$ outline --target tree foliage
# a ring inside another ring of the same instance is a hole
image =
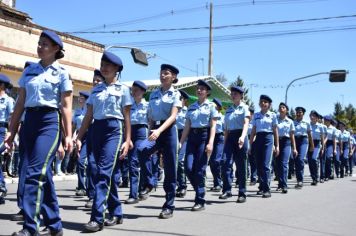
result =
[[[243,80],[239,75],[234,82],[232,82],[229,86],[229,90],[231,87],[232,86],[239,86],[243,88],[244,90],[244,100],[247,105],[252,108],[255,109],[254,104],[251,100],[248,95],[249,91],[249,90],[245,85],[244,81]]]
[[[351,104],[350,104],[345,107],[342,106],[340,102],[336,102],[334,105],[334,112],[333,114],[336,119],[342,121],[346,124],[348,128],[352,128],[355,132],[356,130],[356,108]]]

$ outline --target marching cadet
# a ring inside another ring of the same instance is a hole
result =
[[[197,81],[196,93],[199,100],[188,107],[188,111],[186,117],[186,121],[182,136],[180,140],[181,147],[187,139],[185,166],[185,171],[187,176],[195,191],[195,203],[191,210],[192,211],[200,211],[205,209],[205,183],[206,169],[208,164],[208,160],[212,153],[213,149],[214,140],[216,132],[216,122],[218,118],[218,114],[214,104],[208,100],[208,96],[210,95],[212,88],[210,84],[202,79]]]
[[[339,121],[335,120],[332,121],[335,127],[336,147],[336,151],[333,157],[334,170],[336,175],[336,179],[340,177],[340,169],[341,163],[340,158],[341,154],[341,150],[343,150],[341,138],[341,132],[339,128]],[[333,174],[332,177],[331,179],[333,179]]]
[[[117,175],[119,166],[118,159],[123,159],[127,154],[131,140],[131,133],[130,112],[132,101],[129,88],[120,83],[118,79],[123,69],[123,65],[121,59],[111,52],[104,51],[101,60],[100,71],[106,81],[94,87],[87,101],[87,110],[77,137],[76,142],[78,151],[81,150],[83,137],[94,117],[92,134],[94,146],[92,145],[94,155],[97,165],[97,172],[95,188],[95,193],[90,221],[85,226],[85,230],[91,232],[95,232],[103,229],[103,226],[111,226],[123,223],[123,215],[117,189],[117,182],[114,180]],[[105,211],[107,208],[109,212],[109,218],[104,221]],[[122,143],[123,137],[126,140]],[[121,155],[118,154],[121,150]]]
[[[256,148],[255,153],[259,179],[259,190],[257,193],[258,195],[262,195],[263,198],[270,198],[271,196],[270,188],[271,172],[271,166],[273,151],[276,157],[279,155],[279,145],[278,132],[277,123],[278,125],[277,117],[275,113],[268,110],[271,108],[272,100],[269,96],[265,95],[260,96],[259,104],[261,111],[254,114],[253,122],[253,126],[250,137],[250,144],[249,153],[251,153],[251,149],[255,136],[256,136],[255,144]]]
[[[304,115],[306,111],[305,108],[301,107],[296,107],[295,109],[296,115],[296,119],[294,120],[295,132],[295,138],[296,146],[298,154],[295,159],[295,168],[297,183],[295,186],[296,189],[300,189],[303,187],[304,171],[304,161],[306,157],[308,150],[308,146],[310,151],[314,151],[314,144],[312,140],[310,123],[304,120]]]
[[[224,116],[221,112],[222,108],[222,103],[219,99],[215,98],[214,97],[213,102],[216,106],[216,110],[218,111],[218,116],[216,124],[216,132],[214,140],[213,151],[210,158],[209,163],[212,175],[213,175],[213,187],[209,190],[216,192],[220,192],[222,188],[221,170],[222,166],[221,167],[223,157],[224,141]]]
[[[187,185],[186,181],[186,177],[184,167],[184,163],[186,152],[186,142],[184,142],[179,151],[179,154],[177,170],[177,186],[176,197],[183,198],[186,194]],[[178,141],[181,138],[183,131],[186,119],[186,115],[188,108],[187,109],[187,104],[189,97],[190,97],[188,93],[182,90],[180,90],[181,96],[182,106],[179,110],[176,121],[178,132]]]
[[[81,151],[77,154],[79,154],[77,163],[77,167],[78,185],[76,191],[76,196],[85,196],[87,187],[86,180],[85,170],[87,161],[87,132],[83,135],[82,142],[82,146]],[[72,121],[76,133],[79,131],[81,124],[86,112],[86,101],[90,95],[89,92],[84,91],[80,91],[78,100],[80,107],[76,109],[75,109]]]
[[[323,133],[323,139],[322,148],[319,155],[320,165],[320,183],[324,183],[325,177],[325,168],[326,156],[325,149],[326,151],[327,133],[327,127],[324,123],[323,120],[323,116],[319,114],[318,115],[318,125],[319,123],[322,127]]]
[[[336,129],[332,124],[332,117],[330,116],[324,116],[324,124],[327,126],[325,138],[326,139],[325,148],[325,179],[323,180],[327,181],[333,178],[333,156],[336,155],[336,137],[335,133]]]
[[[231,86],[231,99],[233,103],[226,111],[224,122],[225,131],[224,133],[225,139],[223,164],[222,168],[223,184],[223,193],[219,197],[219,199],[226,199],[232,196],[231,190],[232,186],[232,181],[231,174],[234,161],[238,170],[238,185],[239,189],[237,203],[244,203],[246,200],[247,161],[248,141],[247,136],[250,114],[248,107],[243,101],[244,89],[238,86]]]
[[[354,135],[353,134],[353,130],[350,128],[349,130],[351,138],[350,137],[351,141],[350,151],[349,162],[349,176],[352,176],[353,172],[354,163],[354,159],[356,146],[356,140]]]
[[[278,176],[278,186],[277,191],[280,190],[285,194],[288,192],[287,178],[288,172],[289,161],[291,154],[296,157],[297,153],[294,135],[295,130],[294,123],[288,116],[289,107],[285,103],[281,102],[279,105],[279,115],[277,116],[278,122],[278,131],[280,151],[278,156],[275,157],[276,163],[276,176]]]
[[[250,186],[254,186],[257,182],[257,172],[256,159],[254,154],[255,146],[254,147],[255,142],[253,142],[252,145],[251,149],[251,153],[248,153],[248,159],[250,170]],[[250,137],[253,125],[252,126],[252,122],[254,114],[254,108],[250,107],[249,109],[250,115],[250,119],[248,129],[248,140],[250,140]]]
[[[140,177],[146,175],[143,172],[144,168],[144,164],[143,160],[139,160],[137,152],[137,147],[147,138],[148,134],[148,103],[143,97],[147,89],[147,87],[145,83],[141,81],[134,81],[131,89],[131,93],[134,100],[130,113],[131,123],[131,135],[133,147],[128,154],[128,160],[130,184],[129,199],[125,200],[125,204],[135,204],[139,202],[138,194],[139,190],[139,182]],[[140,166],[142,166],[141,171],[141,175],[140,172]]]
[[[343,178],[343,177],[348,175],[349,167],[349,157],[351,149],[350,150],[351,144],[351,136],[349,131],[347,130],[346,129],[346,124],[340,120],[339,125],[341,133],[342,150],[340,152],[340,159],[341,163],[340,170],[340,177]]]
[[[175,124],[178,109],[181,108],[180,92],[173,87],[173,84],[178,82],[177,76],[180,71],[175,67],[168,64],[161,64],[160,77],[161,86],[150,94],[149,103],[149,113],[150,127],[151,129],[148,138],[141,143],[138,148],[139,159],[149,159],[153,153],[159,149],[163,153],[164,176],[163,188],[164,188],[166,195],[166,201],[163,206],[158,218],[165,219],[172,218],[175,207],[174,204],[177,175],[176,175],[178,152],[178,137],[177,128]],[[150,182],[140,194],[142,196],[148,195],[154,188],[154,183]]]
[[[12,98],[7,95],[6,90],[8,88],[11,86],[11,82],[9,78],[5,75],[4,74],[0,74],[0,153],[1,153],[5,150],[6,146],[4,142],[5,137],[9,127],[8,126],[14,107],[14,102]],[[5,198],[7,191],[5,182],[2,170],[2,168],[0,168],[0,204],[4,204],[5,202]]]
[[[59,216],[59,209],[52,176],[51,165],[53,163],[61,138],[61,133],[65,135],[63,146],[65,150],[70,151],[72,146],[71,111],[72,113],[72,83],[66,70],[60,66],[57,60],[64,57],[63,50],[63,44],[59,36],[54,31],[44,30],[41,34],[38,42],[37,53],[40,61],[29,66],[25,69],[19,81],[20,86],[18,99],[10,123],[10,131],[8,135],[7,143],[10,148],[17,131],[22,113],[26,109],[25,119],[23,124],[24,134],[24,151],[22,171],[21,175],[25,177],[23,197],[23,201],[24,221],[23,229],[12,235],[32,235],[38,233],[40,225],[40,211],[43,217],[43,222],[48,231],[48,235],[63,235],[61,219]],[[61,123],[64,129],[63,132],[61,132]]]
[[[87,160],[88,158],[86,171],[87,183],[87,192],[88,200],[85,205],[85,208],[92,208],[94,196],[95,196],[95,181],[97,173],[97,167],[95,159],[92,151],[93,137],[92,133],[93,123],[91,123],[87,131],[87,137],[86,141],[87,145],[86,144],[87,150]],[[103,82],[105,79],[102,75],[100,71],[101,70],[95,69],[94,72],[93,79],[92,83],[93,87]]]
[[[319,176],[318,171],[319,173],[318,166],[318,160],[320,152],[323,150],[324,138],[324,134],[323,127],[318,123],[318,119],[319,115],[315,110],[312,110],[309,115],[310,119],[310,123],[311,131],[313,142],[314,149],[308,151],[308,164],[312,181],[311,185],[316,186],[318,182]]]

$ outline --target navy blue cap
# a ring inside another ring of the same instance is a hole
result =
[[[51,40],[56,44],[62,49],[63,49],[63,43],[61,39],[55,32],[49,30],[46,30],[42,31],[42,32],[40,36],[45,36]]]
[[[11,82],[11,80],[4,74],[0,74],[0,82],[10,84]]]
[[[346,127],[346,126],[345,122],[341,121],[339,121],[339,125],[342,125]]]
[[[260,100],[265,100],[270,103],[272,103],[272,99],[267,95],[260,95]]]
[[[211,85],[207,82],[203,80],[198,80],[197,83],[197,85],[205,86],[208,90],[212,90],[212,89]]]
[[[183,90],[179,90],[179,92],[180,92],[182,97],[185,99],[189,99],[190,97],[188,93]]]
[[[325,121],[332,121],[332,117],[329,115],[327,115],[323,117]]]
[[[175,66],[168,64],[161,64],[161,70],[169,70],[173,73],[177,75],[178,73],[179,75],[179,71],[178,68],[175,67]]]
[[[133,82],[133,86],[136,86],[145,91],[147,90],[147,86],[144,82],[136,80],[136,81]]]
[[[240,93],[244,93],[244,89],[243,88],[239,86],[234,85],[232,86],[231,86],[230,90],[233,91],[239,92]]]
[[[279,105],[279,107],[282,106],[286,107],[287,111],[289,111],[289,109],[288,105],[287,105],[283,102],[282,101]]]
[[[116,55],[115,54],[108,51],[104,51],[103,55],[102,56],[101,60],[109,62],[120,67],[119,70],[119,72],[122,71],[123,67],[123,64],[121,58]]]
[[[79,91],[79,95],[83,96],[87,99],[90,95],[90,93],[86,91]]]
[[[319,114],[314,110],[313,109],[310,113],[310,115],[312,115],[318,117],[319,117]]]
[[[295,110],[296,112],[301,111],[304,113],[306,112],[306,109],[303,107],[299,107],[301,106],[295,108]]]
[[[94,72],[94,76],[98,76],[102,78],[104,81],[105,79],[103,75],[102,75],[99,69],[95,69]]]
[[[222,107],[222,103],[218,98],[214,98],[213,101],[217,106]]]

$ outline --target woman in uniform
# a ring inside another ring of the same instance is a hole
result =
[[[296,189],[300,189],[303,187],[304,171],[304,161],[306,157],[308,150],[309,146],[309,150],[313,151],[314,149],[314,145],[312,139],[310,123],[304,120],[303,118],[306,111],[305,108],[301,107],[296,107],[295,109],[296,115],[296,119],[294,120],[295,132],[295,138],[296,146],[298,154],[295,159],[295,169],[296,173],[297,183],[295,186]]]
[[[223,164],[222,166],[223,188],[223,192],[219,197],[219,199],[226,199],[232,196],[231,187],[232,189],[232,179],[231,177],[234,161],[236,164],[238,176],[237,175],[239,189],[237,203],[244,203],[246,200],[247,160],[248,142],[247,135],[250,116],[249,108],[243,101],[244,89],[238,86],[231,86],[231,99],[233,103],[226,111],[224,122],[225,131],[224,133],[225,139]]]
[[[323,149],[324,137],[323,131],[323,127],[317,122],[318,120],[318,114],[316,111],[312,110],[310,113],[310,121],[311,131],[313,142],[314,149],[308,151],[308,164],[312,181],[311,185],[316,186],[318,182],[319,176],[318,160],[320,151]]]
[[[30,235],[38,233],[40,225],[40,211],[43,217],[43,221],[48,230],[50,235],[62,235],[63,233],[61,220],[59,216],[59,209],[52,176],[51,166],[54,160],[61,138],[61,133],[65,135],[63,145],[65,150],[70,151],[72,146],[71,124],[72,114],[72,83],[66,70],[60,66],[57,60],[64,57],[63,50],[63,44],[59,36],[53,31],[46,30],[41,33],[38,43],[37,52],[40,61],[29,66],[25,69],[19,81],[20,86],[18,99],[11,119],[9,135],[7,139],[8,146],[11,146],[19,125],[20,118],[26,108],[26,113],[23,126],[24,132],[24,157],[22,171],[21,175],[25,177],[23,197],[23,201],[24,221],[23,230],[12,235]],[[61,132],[61,126],[65,129]]]
[[[262,198],[270,198],[271,196],[270,188],[271,172],[271,166],[273,151],[276,157],[279,155],[279,144],[277,123],[277,117],[275,113],[270,111],[272,100],[269,96],[261,94],[259,104],[261,111],[254,114],[253,122],[253,126],[250,137],[250,148],[249,153],[251,153],[251,147],[256,135],[255,146],[256,148],[255,153],[259,179],[259,190],[257,194],[262,194]]]
[[[208,97],[212,88],[210,84],[203,80],[198,80],[196,90],[198,101],[189,106],[186,117],[186,121],[182,136],[180,140],[181,147],[185,141],[187,141],[185,167],[186,174],[195,191],[195,203],[191,210],[194,211],[200,211],[205,209],[205,182],[206,170],[209,158],[212,154],[215,135],[216,133],[216,122],[218,117],[218,113],[213,102],[209,102]]]
[[[100,71],[106,81],[94,87],[87,101],[87,111],[78,134],[76,141],[78,151],[81,150],[83,137],[92,121],[94,119],[92,130],[93,152],[97,165],[97,179],[95,185],[95,193],[90,221],[85,226],[85,230],[91,232],[95,232],[103,229],[103,225],[110,226],[123,223],[123,215],[117,189],[117,183],[115,180],[119,168],[118,159],[122,159],[127,155],[131,139],[130,109],[132,102],[129,88],[119,82],[118,78],[123,70],[123,65],[120,58],[111,52],[105,51],[102,56],[101,61]],[[106,208],[109,212],[109,219],[104,221],[104,217]],[[121,155],[118,153],[121,149]],[[125,142],[121,143],[124,138]]]
[[[343,144],[341,140],[341,133],[339,125],[339,121],[335,120],[332,121],[335,127],[335,135],[336,147],[336,151],[333,157],[334,170],[336,175],[336,179],[340,177],[340,170],[341,162],[340,158],[341,156],[341,152],[343,149]],[[334,177],[334,175],[332,173],[331,179],[335,178]]]
[[[340,159],[341,163],[340,170],[340,177],[343,178],[343,177],[348,175],[349,167],[349,163],[348,161],[350,153],[351,141],[351,136],[349,131],[347,130],[346,129],[346,125],[344,122],[340,121],[340,125],[339,123],[341,134],[341,140],[343,149],[342,150]]]
[[[332,117],[330,116],[324,116],[324,123],[327,127],[325,137],[326,140],[325,145],[325,179],[323,180],[327,181],[332,178],[333,172],[333,156],[336,155],[336,138],[335,133],[336,129],[335,128],[332,124]]]
[[[297,156],[297,152],[295,143],[294,134],[295,129],[293,121],[288,116],[289,107],[284,103],[279,103],[279,115],[277,116],[278,124],[278,131],[280,150],[279,155],[275,157],[276,163],[276,175],[278,178],[278,186],[277,190],[281,190],[285,195],[288,191],[287,178],[288,173],[289,159],[293,150],[293,156]]]
[[[11,86],[10,80],[6,75],[2,74],[0,74],[0,153],[1,153],[5,150],[6,146],[4,143],[5,136],[8,130],[8,123],[13,111],[14,107],[14,103],[12,98],[7,95],[6,90],[8,88]],[[0,204],[4,204],[5,203],[5,199],[4,198],[6,195],[7,191],[3,174],[2,169],[1,167],[0,170]]]
[[[140,144],[138,148],[139,159],[149,159],[153,153],[159,149],[163,155],[164,175],[165,176],[163,185],[166,195],[166,200],[158,217],[162,219],[167,219],[173,216],[176,185],[177,176],[176,171],[177,167],[178,149],[178,135],[175,123],[178,110],[181,106],[180,95],[179,91],[174,88],[173,84],[178,82],[177,76],[180,71],[175,67],[168,64],[161,64],[160,77],[161,86],[150,93],[149,103],[149,107],[150,133],[147,139]],[[152,178],[140,195],[146,198],[153,189],[154,187],[154,179]]]

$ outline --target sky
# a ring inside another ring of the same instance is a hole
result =
[[[248,95],[257,106],[260,94],[268,94],[273,100],[273,105],[276,109],[279,103],[285,100],[286,86],[295,79],[336,69],[344,69],[349,71],[345,83],[330,83],[327,74],[310,77],[293,83],[288,92],[288,103],[289,107],[304,106],[309,111],[313,109],[324,115],[334,112],[334,103],[339,102],[345,106],[349,104],[356,105],[356,0],[350,0],[222,0],[213,2],[213,49],[212,75],[224,75],[228,80],[228,84],[234,81],[240,76],[249,90]],[[208,74],[209,1],[192,0],[186,1],[160,0],[143,1],[133,0],[128,1],[110,0],[95,1],[85,0],[66,0],[58,1],[38,0],[34,1],[16,0],[16,9],[28,13],[35,23],[58,31],[65,32],[109,46],[116,45],[138,47],[156,57],[149,58],[149,66],[145,67],[133,63],[129,50],[119,49],[112,50],[123,59],[124,67],[121,80],[128,81],[159,78],[160,64],[165,63],[173,64],[179,68],[181,77]],[[311,20],[309,19],[327,18],[324,20]],[[271,23],[293,21],[289,23]]]

